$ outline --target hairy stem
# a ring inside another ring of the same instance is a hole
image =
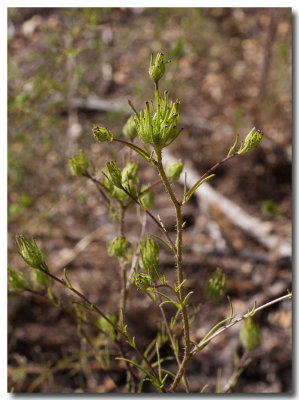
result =
[[[162,306],[158,307],[160,308],[161,313],[167,332],[170,341],[174,352],[177,363],[179,368],[181,367],[181,362],[180,364],[179,356],[175,350],[175,343],[173,335],[164,311]],[[186,377],[184,372],[183,377],[183,382],[187,393],[189,393],[189,385]],[[160,302],[162,302],[161,296],[159,296],[160,298]]]
[[[183,230],[182,225],[183,223],[182,218],[181,205],[178,201],[172,189],[163,167],[162,160],[162,155],[161,151],[156,151],[157,157],[156,166],[167,191],[174,205],[176,212],[177,235],[176,244],[177,251],[176,255],[177,271],[177,279],[179,287],[179,293],[180,301],[182,305],[182,313],[184,333],[184,338],[185,346],[184,357],[178,372],[174,381],[169,390],[173,392],[177,385],[180,381],[185,371],[186,366],[190,357],[190,339],[189,324],[187,308],[183,303],[185,295],[184,290],[184,285],[182,284],[184,279],[182,261],[182,236]]]
[[[157,224],[163,235],[176,255],[177,251],[176,247],[172,241],[168,234],[162,225],[157,219],[150,211],[146,210],[145,211],[156,224]],[[123,187],[122,186],[122,190],[137,204],[141,207],[142,207],[139,201],[133,196]]]
[[[234,152],[234,153],[226,157],[222,160],[211,167],[206,173],[202,175],[199,179],[186,194],[185,198],[186,197],[188,197],[188,196],[194,189],[198,184],[211,174],[211,172],[212,172],[221,165],[231,159],[237,155],[238,155],[238,152]]]
[[[200,344],[200,348],[196,347],[193,348],[190,353],[191,355],[192,356],[198,352],[206,345],[216,337],[220,334],[233,326],[238,323],[247,318],[251,315],[251,312],[249,312],[237,318],[236,318],[230,323],[229,324],[224,326],[217,331]],[[292,297],[292,293],[286,295],[273,300],[257,308],[255,308],[254,313],[255,313],[271,306],[279,302],[293,298]]]

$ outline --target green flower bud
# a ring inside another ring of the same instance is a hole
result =
[[[141,190],[141,194],[139,198],[140,201],[142,206],[145,210],[149,210],[152,206],[154,202],[154,193],[152,190],[148,189],[145,188],[147,187],[142,187]],[[144,194],[143,192],[144,190]]]
[[[244,144],[242,143],[240,148],[238,152],[239,155],[244,154],[249,150],[257,147],[261,141],[263,136],[263,132],[261,130],[257,129],[254,127],[248,134],[245,139]]]
[[[32,269],[31,272],[31,278],[35,288],[40,288],[47,289],[49,285],[50,277],[43,272],[37,269]]]
[[[176,161],[171,164],[166,166],[165,168],[165,172],[168,178],[174,180],[178,180],[183,169],[184,165],[181,161]]]
[[[168,93],[164,92],[164,98],[160,98],[158,93],[156,96],[156,104],[151,103],[151,107],[147,101],[145,110],[138,115],[131,102],[129,103],[134,111],[136,116],[135,120],[139,137],[145,142],[153,146],[156,151],[159,151],[173,142],[178,136],[183,129],[178,130],[178,122],[179,118],[178,109],[180,102],[178,98],[174,104],[172,101],[168,105]]]
[[[128,138],[133,139],[137,136],[138,132],[137,131],[135,120],[133,116],[131,116],[127,121],[123,128],[123,134],[128,137]]]
[[[151,56],[149,72],[149,74],[153,81],[156,83],[162,78],[165,72],[165,64],[168,63],[164,61],[164,54],[160,53],[158,53],[155,59],[155,62],[153,62],[153,53]]]
[[[104,317],[100,316],[97,321],[96,324],[97,328],[102,332],[106,334],[111,340],[114,340],[115,336],[115,332],[113,327],[111,325]],[[108,316],[110,320],[114,323],[118,322],[117,321],[117,319],[115,315],[110,315],[112,316]]]
[[[112,161],[107,163],[106,162],[106,167],[107,177],[116,187],[121,188],[122,186],[122,176],[120,170],[119,170],[117,165],[116,162]]]
[[[111,141],[113,140],[113,136],[111,132],[106,128],[102,127],[98,127],[95,125],[94,124],[93,131],[93,135],[96,141],[103,142],[107,141]]]
[[[240,331],[239,333],[240,339],[243,345],[246,349],[250,351],[256,349],[260,344],[260,327],[252,322],[252,320],[249,316],[244,322],[243,326]]]
[[[142,241],[140,244],[140,258],[139,262],[141,267],[142,268],[147,271],[151,277],[154,273],[158,276],[159,264],[159,245],[152,239],[147,239],[146,241]]]
[[[28,281],[23,272],[21,271],[15,271],[8,268],[8,290],[11,292],[22,292],[29,286]]]
[[[225,295],[226,291],[226,279],[225,275],[219,267],[205,283],[204,286],[204,293],[207,298],[212,301],[218,301]]]
[[[32,239],[32,244],[25,236],[21,235],[16,237],[16,241],[20,251],[19,253],[25,262],[30,266],[34,268],[38,268],[43,267],[45,266],[44,261],[45,257],[44,255],[39,249],[34,239]]]
[[[68,164],[72,175],[81,176],[82,176],[86,173],[89,166],[89,160],[85,153],[81,150],[75,155],[75,156],[70,159]]]
[[[143,273],[135,273],[134,279],[135,281],[135,285],[141,290],[146,290],[152,286],[152,279],[150,275]]]
[[[135,182],[137,182],[138,178],[138,162],[132,163],[130,159],[126,164],[121,173],[122,178],[122,182],[123,184],[127,182],[129,180]]]
[[[127,248],[127,240],[123,237],[116,237],[111,241],[109,242],[108,240],[107,245],[107,249],[109,256],[117,258],[125,255]]]

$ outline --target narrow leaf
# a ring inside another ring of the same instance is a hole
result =
[[[198,188],[201,185],[206,181],[211,178],[215,176],[215,174],[212,174],[207,177],[201,180],[187,193],[183,202],[184,205],[191,197]]]
[[[185,278],[177,287],[175,284],[175,290],[177,293],[180,289],[182,285],[185,285],[183,284],[187,281],[186,280]]]
[[[173,301],[166,301],[162,302],[159,306],[162,306],[166,304],[171,304],[175,306],[176,307],[181,310],[182,309],[180,304],[177,303]]]
[[[66,269],[65,267],[64,270],[64,276],[66,283],[69,288],[72,288],[72,286],[67,276]]]
[[[142,367],[136,362],[132,360],[120,357],[116,357],[115,359],[124,361],[133,365],[138,369],[142,371],[144,373],[149,377],[151,381],[154,379],[155,379],[146,369]]]
[[[120,139],[115,139],[113,140],[121,143],[135,151],[137,153],[145,159],[150,162],[151,160],[150,155],[144,151],[144,150],[137,146],[132,143],[130,143],[124,140]]]
[[[183,301],[183,305],[185,306],[187,302],[188,298],[192,295],[191,294],[195,293],[192,291],[190,291],[185,297]]]
[[[89,305],[82,302],[76,301],[72,301],[72,303],[77,304],[88,310],[93,312],[94,310],[95,309],[91,306],[89,306]]]
[[[238,143],[239,137],[238,133],[235,140],[235,141],[233,145],[230,149],[227,156],[230,156],[234,151]]]
[[[210,385],[207,384],[205,385],[204,385],[200,392],[200,393],[204,393],[204,392],[208,387]]]
[[[151,235],[151,236],[156,238],[158,239],[167,247],[172,251],[172,247],[171,249],[170,245],[168,245],[166,241],[165,241],[160,237],[156,235],[152,234]]]
[[[171,329],[175,329],[174,328],[177,322],[178,318],[180,314],[180,310],[178,310],[175,316],[171,318],[171,319],[170,325]]]

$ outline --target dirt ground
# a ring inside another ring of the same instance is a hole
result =
[[[278,247],[283,244],[291,245],[292,213],[292,58],[291,47],[292,20],[291,9],[179,9],[124,8],[98,9],[10,8],[8,15],[8,267],[28,271],[16,249],[15,236],[22,233],[35,238],[46,255],[49,268],[62,278],[65,266],[73,285],[110,314],[117,313],[121,287],[117,262],[107,255],[106,241],[114,237],[116,228],[111,220],[95,186],[88,179],[71,177],[67,167],[67,160],[82,148],[100,170],[108,160],[121,158],[126,153],[118,144],[94,143],[91,132],[93,123],[107,127],[118,137],[130,112],[126,99],[130,99],[139,110],[153,95],[152,83],[148,77],[150,53],[162,51],[171,62],[167,66],[167,74],[160,84],[161,91],[167,89],[171,98],[180,98],[182,135],[168,148],[172,155],[183,160],[200,175],[225,157],[237,134],[244,138],[253,125],[263,130],[264,137],[259,148],[220,167],[209,184],[219,193],[256,220],[266,236],[273,235],[277,240],[271,248],[230,219],[220,204],[209,207],[195,196],[182,211],[186,224],[184,236],[184,266],[188,289],[193,290],[192,303],[200,308],[191,327],[192,339],[198,342],[217,322],[229,316],[229,304],[225,298],[216,304],[207,301],[202,293],[205,280],[219,267],[226,273],[227,290],[237,315],[245,313],[256,301],[258,306],[292,290],[292,259],[290,250],[281,255]],[[122,362],[115,360],[112,347],[110,365],[105,369],[78,333],[78,328],[65,312],[54,307],[45,296],[26,292],[8,294],[8,391],[47,393],[107,393],[125,392],[126,372]],[[254,316],[261,329],[261,346],[250,353],[251,361],[231,391],[238,393],[292,393],[292,314],[290,301],[284,301],[264,310]],[[217,378],[223,388],[233,372],[235,351],[241,356],[244,351],[238,336],[239,324],[219,337],[191,360],[187,372],[191,392],[197,393],[207,384],[206,393],[215,393]],[[159,312],[139,290],[132,286],[128,297],[127,324],[142,349],[156,337]],[[160,215],[171,236],[175,237],[174,214],[163,187],[157,184],[152,212]],[[137,241],[141,226],[133,206],[126,217],[124,230],[130,240]],[[161,245],[160,268],[172,282],[176,281],[175,263],[168,250]],[[156,171],[140,162],[140,176],[145,183],[156,182]],[[55,292],[70,306],[73,299],[64,288],[55,285]],[[75,258],[71,251],[82,238],[89,238]],[[147,233],[158,234],[157,228],[148,221]],[[173,187],[178,194],[183,192],[182,184],[176,183]],[[86,325],[91,335],[98,335],[94,326]],[[171,356],[166,345],[161,351],[163,357]],[[144,384],[143,392],[153,391],[149,384]],[[168,318],[174,310],[166,308]]]

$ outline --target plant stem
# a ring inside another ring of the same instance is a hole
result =
[[[227,161],[238,155],[238,152],[234,152],[234,153],[226,157],[222,160],[211,167],[206,173],[202,175],[199,179],[186,194],[185,197],[189,197],[188,196],[194,189],[198,184],[214,171],[214,170]]]
[[[241,375],[246,364],[245,363],[248,359],[248,355],[249,355],[247,350],[245,350],[238,364],[234,369],[233,373],[226,384],[223,390],[222,389],[222,393],[227,393],[234,387],[237,382],[238,377]]]
[[[182,236],[183,230],[182,226],[183,222],[182,220],[181,205],[178,201],[172,189],[168,179],[165,173],[162,162],[162,154],[161,150],[156,152],[157,157],[156,166],[167,191],[174,205],[176,212],[177,234],[176,245],[177,251],[176,255],[177,267],[177,279],[179,287],[179,295],[181,304],[183,304],[184,299],[185,295],[184,290],[184,286],[182,283],[184,279],[182,263]],[[190,340],[189,325],[188,314],[186,305],[182,305],[182,316],[183,320],[184,337],[185,345],[184,357],[178,372],[174,381],[169,390],[174,392],[174,390],[184,374],[186,366],[190,357]]]
[[[124,206],[120,203],[119,204],[119,208],[120,212],[119,219],[119,235],[122,237],[124,237],[124,222],[125,210]]]
[[[144,213],[143,218],[143,220],[140,234],[137,247],[133,257],[129,274],[127,281],[127,288],[129,287],[131,278],[132,278],[133,274],[137,264],[140,253],[140,244],[144,237],[146,228],[147,220],[147,215],[148,214]]]
[[[177,363],[179,368],[181,367],[181,365],[178,354],[177,353],[175,350],[175,343],[174,338],[172,333],[167,319],[164,311],[163,306],[159,306],[166,329],[174,352]],[[184,372],[183,377],[183,382],[185,386],[187,394],[188,392],[189,394],[189,385],[186,377]],[[161,303],[162,301],[161,296],[159,294],[160,300]]]
[[[165,238],[170,245],[175,255],[177,252],[177,251],[176,247],[162,225],[161,224],[154,216],[150,211],[146,210],[145,211],[150,217],[158,226],[162,233]],[[122,190],[137,204],[141,207],[142,207],[139,201],[133,196],[123,187],[122,186]]]
[[[196,347],[193,348],[190,353],[191,356],[195,355],[197,352],[211,341],[220,334],[233,326],[238,323],[247,318],[251,315],[251,311],[235,319],[229,324],[221,328],[212,335],[205,340],[204,342],[200,343],[200,348]],[[289,294],[278,298],[277,298],[255,309],[254,312],[255,313],[271,306],[279,302],[292,298],[292,293]]]
[[[104,187],[101,181],[98,180],[93,177],[87,172],[86,171],[84,175],[83,173],[83,176],[89,179],[95,183],[97,188],[101,194],[102,197],[108,207],[109,207],[110,203],[110,201],[102,188],[104,188]]]

